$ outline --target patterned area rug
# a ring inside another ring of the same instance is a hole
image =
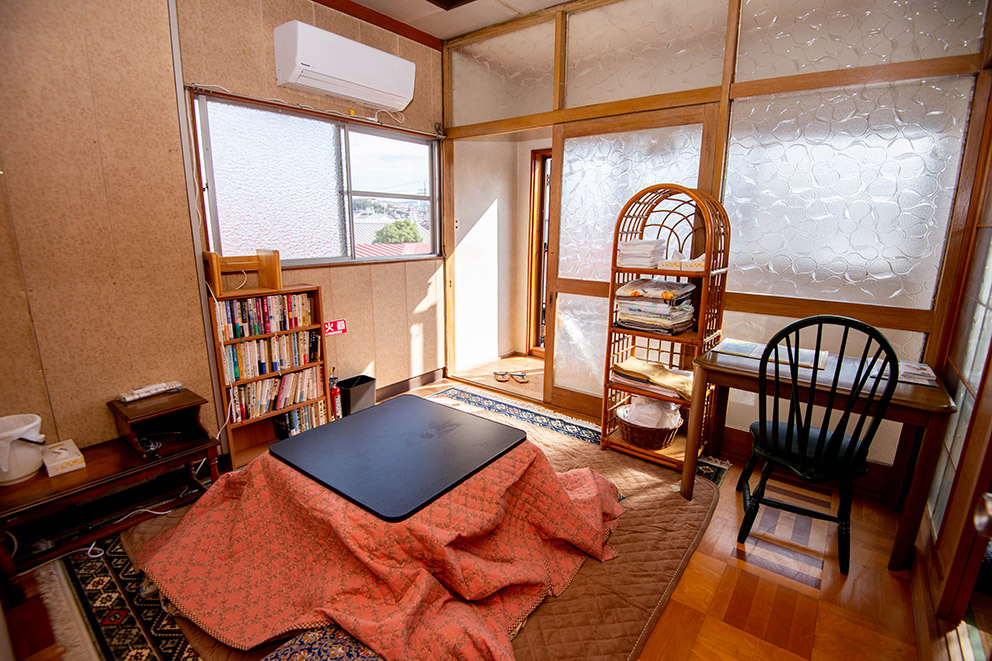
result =
[[[581,421],[553,412],[538,406],[503,400],[489,393],[484,393],[466,388],[450,388],[431,396],[431,398],[444,398],[465,402],[514,419],[531,423],[570,437],[597,445],[600,443],[600,429],[598,425],[585,421]],[[718,486],[722,483],[730,464],[724,461],[704,456],[697,461],[696,474],[709,480]]]
[[[189,641],[196,640],[202,644],[203,633],[183,618],[174,618],[169,604],[161,602],[157,592],[131,564],[120,535],[113,535],[96,544],[93,549],[80,551],[35,571],[60,644],[68,649],[64,661],[138,661],[146,659],[173,661],[201,658]],[[432,396],[480,407],[510,419],[528,423],[586,443],[599,445],[599,428],[594,424],[569,418],[535,405],[505,401],[486,393],[474,392],[465,388],[450,388]],[[244,657],[269,661],[292,661],[296,659],[376,659],[380,658],[336,625],[305,632],[282,645],[272,644],[267,650]],[[728,469],[711,460],[701,460],[696,473],[718,484]],[[239,658],[225,653],[225,658],[235,661]]]
[[[65,661],[117,660],[124,661],[155,659],[162,661],[179,661],[199,658],[173,617],[161,604],[155,591],[149,592],[143,583],[142,575],[134,569],[121,543],[120,535],[113,535],[85,550],[80,550],[35,570],[35,576],[48,611],[58,643],[66,648]]]

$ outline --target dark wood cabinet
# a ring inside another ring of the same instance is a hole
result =
[[[115,400],[107,404],[113,410],[122,437],[81,449],[86,467],[49,478],[44,469],[27,481],[0,488],[0,528],[7,539],[0,546],[0,572],[8,578],[156,515],[195,501],[207,488],[198,476],[204,462],[212,482],[218,478],[217,457],[219,442],[210,436],[199,422],[199,408],[207,400],[186,389],[173,393],[164,393],[126,404]],[[162,445],[153,452],[143,451],[139,439],[155,437]]]

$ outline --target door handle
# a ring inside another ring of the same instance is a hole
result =
[[[976,504],[974,512],[974,526],[979,535],[986,537],[992,536],[992,493],[984,492]]]

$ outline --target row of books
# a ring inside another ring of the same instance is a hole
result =
[[[229,395],[233,404],[232,421],[236,423],[262,416],[270,412],[323,396],[323,384],[320,371],[316,366],[308,369],[287,374],[279,378],[266,379],[229,387]]]
[[[219,335],[225,340],[229,340],[274,333],[312,325],[314,317],[312,307],[313,301],[307,293],[286,294],[217,301],[217,319]]]
[[[314,404],[294,409],[274,418],[275,429],[277,438],[286,438],[314,428],[328,422],[326,405],[324,401],[320,401]]]
[[[302,366],[320,360],[320,337],[318,329],[304,331],[222,346],[225,384],[230,384],[238,380],[252,378],[283,370]]]

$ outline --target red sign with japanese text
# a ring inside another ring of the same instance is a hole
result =
[[[324,322],[324,331],[325,335],[329,335],[342,334],[347,332],[347,327],[345,318],[337,320]]]

